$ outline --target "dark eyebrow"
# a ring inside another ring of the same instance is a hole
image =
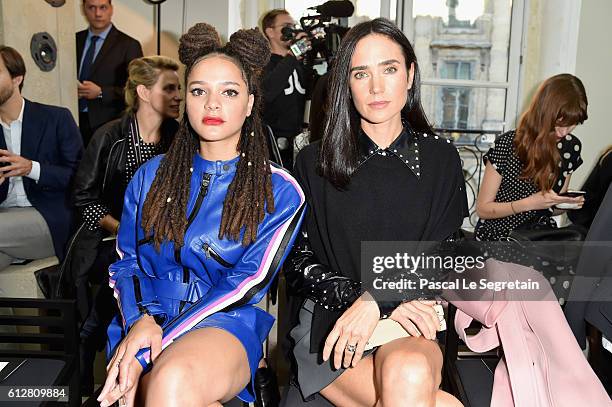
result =
[[[350,69],[350,73],[351,72],[359,70],[364,70],[368,68],[368,66],[366,65],[360,65],[362,66],[357,66]]]
[[[390,65],[395,63],[399,64],[400,62],[398,60],[394,59],[388,59],[390,60],[386,60],[378,64],[379,65]]]
[[[236,82],[232,81],[225,81],[220,84],[225,85],[231,85],[240,86],[240,84]],[[190,86],[194,84],[199,84],[203,85],[207,83],[206,81],[191,81],[188,86]]]
[[[383,61],[377,64],[380,66],[384,66],[389,65],[396,63],[398,64],[400,63],[398,60],[394,59],[391,59]],[[361,66],[357,66],[350,69],[350,73],[351,72],[359,70],[365,70],[369,67],[366,65],[359,65]]]

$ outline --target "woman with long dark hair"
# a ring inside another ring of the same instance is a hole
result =
[[[375,406],[460,405],[455,398],[439,389],[443,358],[435,336],[440,324],[431,300],[419,299],[419,295],[407,289],[399,299],[386,301],[376,293],[367,291],[361,271],[361,243],[365,241],[443,241],[455,235],[468,211],[459,155],[453,145],[433,132],[421,107],[419,68],[413,48],[401,30],[387,20],[381,18],[354,26],[341,41],[329,79],[328,109],[323,140],[305,147],[298,155],[295,172],[306,194],[309,208],[304,225],[304,233],[292,255],[292,269],[285,272],[289,287],[296,296],[292,305],[293,328],[290,334],[297,383],[305,399],[318,392],[337,406]],[[409,335],[365,351],[366,346],[381,317],[398,321]]]
[[[267,158],[267,144],[260,117],[261,93],[259,86],[260,73],[270,55],[269,44],[257,30],[241,30],[233,34],[226,46],[221,46],[218,34],[212,26],[200,22],[181,37],[179,55],[185,65],[186,101],[182,124],[167,154],[149,161],[135,175],[127,190],[118,239],[121,260],[110,267],[110,285],[114,288],[121,314],[109,327],[108,376],[99,398],[103,407],[121,399],[131,407],[138,389],[140,402],[149,406],[216,406],[237,396],[245,401],[253,401],[253,377],[262,356],[262,345],[274,321],[273,317],[255,306],[265,294],[293,242],[301,221],[305,199],[295,180],[285,171],[272,165]]]
[[[476,239],[485,241],[502,240],[518,227],[536,222],[549,224],[554,227],[553,210],[560,204],[572,205],[577,208],[582,206],[585,198],[561,196],[568,189],[572,173],[582,164],[580,141],[571,133],[575,127],[587,119],[587,98],[584,86],[578,78],[570,74],[558,74],[544,81],[535,94],[528,109],[522,116],[518,128],[501,135],[496,139],[495,144],[484,156],[486,167],[477,202],[477,213],[480,218],[475,231]]]

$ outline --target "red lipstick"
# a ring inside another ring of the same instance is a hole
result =
[[[218,117],[204,117],[202,121],[202,123],[206,125],[210,125],[215,126],[223,124],[225,121]]]

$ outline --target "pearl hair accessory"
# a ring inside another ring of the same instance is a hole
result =
[[[166,201],[168,203],[170,203],[172,199],[171,197],[168,197]]]

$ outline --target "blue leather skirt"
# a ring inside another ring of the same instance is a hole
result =
[[[251,373],[251,382],[237,395],[242,401],[251,402],[255,401],[254,390],[254,377],[260,361],[263,355],[263,345],[275,321],[274,317],[263,310],[253,305],[246,305],[226,312],[218,312],[208,317],[192,328],[197,329],[211,327],[225,330],[238,339],[243,346],[246,352]],[[116,316],[111,323],[108,329],[107,359],[110,360],[116,348],[125,335],[120,315]],[[164,297],[158,297],[169,318],[172,319],[177,309],[176,299],[168,298],[171,290],[167,290]],[[191,300],[195,301],[199,295],[195,294]],[[185,298],[181,292],[180,297]],[[191,288],[192,291],[198,291]]]

